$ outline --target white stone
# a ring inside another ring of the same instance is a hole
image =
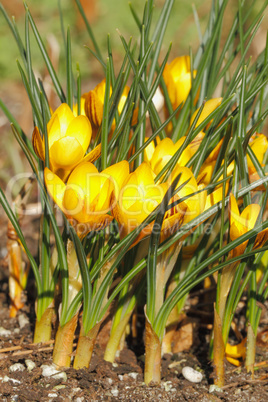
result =
[[[119,390],[116,388],[115,388],[111,390],[112,395],[115,397],[117,397],[119,393]]]
[[[135,380],[137,379],[138,373],[134,372],[132,372],[127,375]]]
[[[4,376],[3,381],[3,382],[7,382],[10,381],[14,383],[15,384],[21,384],[21,381],[11,378],[7,376]]]
[[[48,377],[53,376],[54,379],[62,379],[65,381],[67,380],[67,376],[65,372],[60,372],[60,371],[56,369],[54,365],[43,365],[41,366],[42,370],[42,374],[44,377]]]
[[[27,359],[25,360],[25,364],[27,368],[27,369],[29,372],[33,370],[36,366],[35,362],[31,361],[33,360]]]
[[[182,375],[189,381],[194,383],[198,383],[202,381],[203,377],[202,373],[199,372],[188,366],[187,366],[182,369]]]
[[[6,336],[6,337],[11,335],[11,331],[4,328],[5,327],[0,327],[0,336]]]
[[[24,314],[20,314],[18,317],[18,320],[20,328],[22,328],[26,326],[27,325],[29,325],[29,321],[28,317]]]
[[[170,381],[166,381],[168,382],[163,382],[163,386],[164,386],[166,392],[169,392],[171,390],[172,386],[172,382]]]
[[[25,370],[25,366],[23,364],[19,363],[17,363],[13,364],[13,365],[9,367],[9,370],[10,372],[23,371]]]
[[[110,378],[107,379],[107,380],[110,385],[113,383],[113,380]]]
[[[55,398],[59,395],[56,393],[50,393],[49,392],[48,397],[53,398]]]
[[[118,375],[119,380],[122,381],[123,381],[124,378],[123,375]]]
[[[214,384],[210,385],[209,389],[209,393],[213,393],[214,391],[219,392],[223,392],[221,388]]]

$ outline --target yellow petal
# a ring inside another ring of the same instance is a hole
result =
[[[44,144],[39,131],[38,127],[35,127],[32,136],[32,143],[34,150],[36,154],[41,160],[45,161],[45,149]]]
[[[79,116],[75,118],[74,118],[71,123],[70,123],[66,132],[66,137],[75,137],[82,147],[84,155],[87,150],[91,139],[92,130],[91,125],[87,117],[85,116]]]
[[[44,176],[46,187],[50,195],[56,204],[63,210],[63,199],[66,186],[62,180],[49,169],[45,167],[44,172]]]
[[[114,184],[115,197],[118,199],[119,193],[123,185],[123,184],[129,175],[129,163],[124,160],[120,162],[109,167],[105,169],[102,173],[112,177]]]
[[[250,204],[242,211],[241,216],[241,223],[245,226],[247,231],[251,230],[254,227],[260,211],[260,205],[258,204]]]
[[[157,171],[158,169],[159,173],[162,169],[161,170],[162,163],[162,159],[168,156],[170,160],[170,156],[174,154],[175,150],[173,141],[169,138],[168,137],[164,139],[156,146],[156,147],[153,155],[151,159],[151,165],[154,172],[156,173],[156,165],[158,165]],[[159,166],[159,163],[161,163],[161,166]]]
[[[70,168],[74,166],[80,162],[83,158],[84,152],[82,147],[76,138],[72,137],[64,137],[55,142],[52,146],[49,151],[49,155],[52,163],[59,167],[66,168]]]
[[[93,164],[88,162],[77,166],[72,172],[68,180],[68,185],[74,185],[78,186],[82,190],[84,194],[90,193],[90,182],[92,177],[98,177],[99,174],[97,169]]]
[[[92,163],[96,161],[98,159],[101,154],[101,144],[98,144],[95,148],[86,155],[85,154],[84,158],[83,158],[81,163],[91,162]]]
[[[203,109],[195,126],[196,127],[201,124],[203,120],[207,117],[221,104],[222,100],[222,98],[214,98],[207,101],[206,102]],[[199,109],[195,111],[191,119],[190,124],[191,126],[197,114]]]
[[[62,135],[65,135],[69,125],[74,118],[73,112],[72,111],[69,106],[65,103],[63,103],[56,109],[52,116],[51,121],[54,116],[54,115],[58,116],[60,124],[60,128]],[[48,123],[48,131],[50,131],[49,123]]]
[[[229,357],[238,358],[243,358],[244,360],[246,353],[246,342],[247,338],[244,338],[240,343],[235,345],[231,345],[228,343],[227,343],[225,351],[226,353]]]

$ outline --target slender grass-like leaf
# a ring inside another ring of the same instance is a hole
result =
[[[101,160],[101,167],[103,171],[107,166],[107,159],[108,141],[108,137],[109,131],[108,133],[109,125],[109,109],[110,87],[111,74],[110,67],[110,61],[108,57],[107,60],[106,75],[105,94],[104,98],[103,115],[102,123],[101,140],[102,145]]]
[[[37,161],[38,161],[38,158],[35,153],[31,142],[26,135],[15,118],[6,106],[0,98],[0,106],[3,111],[10,122],[16,129],[24,143],[29,150],[33,158]]]
[[[54,68],[50,60],[43,42],[41,37],[38,31],[30,12],[29,13],[29,20],[35,37],[40,50],[46,65],[51,78],[56,91],[62,103],[66,102],[66,98],[57,76]]]
[[[75,0],[76,3],[80,13],[83,19],[87,29],[89,35],[91,39],[95,49],[96,54],[101,62],[101,66],[105,66],[104,60],[103,60],[100,49],[98,45],[92,30],[85,14],[82,6],[80,0]]]
[[[165,32],[166,31],[168,22],[172,8],[173,8],[174,0],[169,0],[171,1],[166,1],[164,5],[157,24],[154,33],[152,37],[152,42],[156,44],[154,50],[151,64],[150,69],[148,76],[148,83],[147,81],[148,88],[150,88],[152,84],[157,67],[160,52]]]
[[[18,60],[17,59],[17,64],[20,72],[23,83],[27,92],[27,94],[31,103],[32,108],[34,116],[38,124],[42,131],[43,131],[43,123],[42,119],[41,112],[36,104],[33,93],[32,94],[31,89],[27,80],[27,78]]]
[[[73,109],[73,81],[72,62],[71,42],[70,32],[70,28],[68,26],[67,33],[67,44],[66,61],[67,81],[67,102],[70,108]]]
[[[86,255],[80,240],[77,235],[73,227],[69,226],[70,233],[74,244],[76,252],[82,278],[83,302],[83,326],[85,330],[85,333],[87,333],[89,329],[88,326],[90,320],[91,310],[91,304],[92,294],[91,281],[90,274],[88,269]]]

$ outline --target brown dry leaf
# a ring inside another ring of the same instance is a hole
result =
[[[198,320],[191,317],[186,317],[181,323],[180,327],[179,328],[174,335],[173,342],[173,353],[177,353],[188,350],[193,346],[198,346],[199,342],[199,340],[197,336],[197,332]]]

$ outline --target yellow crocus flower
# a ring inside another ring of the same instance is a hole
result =
[[[150,160],[150,164],[155,174],[159,174],[164,167],[172,157],[179,149],[183,144],[186,138],[187,137],[182,137],[174,144],[172,140],[168,137],[159,142],[159,143],[155,148]],[[185,166],[191,157],[192,153],[190,146],[187,146],[177,162],[177,166]]]
[[[106,79],[103,79],[94,89],[85,94],[85,102],[84,106],[85,110],[85,113],[88,117],[92,125],[93,131],[93,137],[101,125],[103,116],[103,112],[105,93],[106,83]],[[119,101],[118,105],[118,109],[119,115],[122,111],[125,103],[129,92],[129,87],[125,86]],[[115,127],[115,121],[113,121],[112,128],[112,132]],[[110,85],[110,97],[112,94],[112,88]]]
[[[175,58],[170,64],[166,64],[163,72],[163,76],[168,92],[171,103],[174,111],[181,103],[184,103],[190,91],[192,84],[191,79],[190,56],[186,55]],[[196,70],[194,70],[193,75],[195,78]]]
[[[177,167],[172,175],[167,182],[159,184],[154,183],[155,174],[148,163],[144,162],[126,179],[119,196],[118,201],[113,208],[112,212],[120,227],[121,237],[124,237],[143,222],[149,215],[162,201],[165,194],[171,185],[171,181],[180,174],[180,176],[177,188],[188,180],[187,184],[179,190],[177,194],[170,199],[170,204],[184,197],[196,192],[199,188],[191,171],[185,167]],[[196,217],[203,211],[205,203],[205,195],[201,193],[191,197],[171,208],[166,211],[161,230],[161,241],[168,236],[184,223],[188,222]],[[153,228],[154,222],[145,227],[135,241],[134,244],[150,234]]]
[[[237,202],[233,194],[230,194],[229,214],[230,224],[230,239],[233,241],[247,232],[253,229],[257,220],[259,213],[261,208],[259,204],[251,204],[246,207],[240,214],[238,207]],[[258,248],[262,246],[266,242],[268,238],[268,228],[258,233],[254,244],[254,248]],[[241,255],[245,251],[248,241],[245,241],[234,249],[231,253],[233,257],[234,256]]]
[[[63,103],[56,109],[47,125],[50,169],[58,175],[61,179],[65,180],[73,169],[82,161],[88,161],[92,162],[98,158],[100,154],[100,145],[91,152],[89,154],[85,155],[90,143],[92,131],[91,124],[86,116],[81,116],[75,117],[69,106],[67,104]],[[41,160],[45,161],[45,144],[44,135],[42,139],[38,127],[35,127],[32,138],[33,146],[37,155]]]
[[[106,226],[112,221],[113,217],[109,214],[111,210],[113,201],[118,195],[123,182],[128,175],[129,171],[129,165],[127,161],[122,161],[113,165],[99,173],[97,169],[93,164],[88,162],[78,165],[71,173],[66,184],[55,174],[47,168],[45,170],[45,181],[47,189],[54,201],[66,215],[69,218],[74,218],[77,222],[87,224],[87,230],[97,230]]]

